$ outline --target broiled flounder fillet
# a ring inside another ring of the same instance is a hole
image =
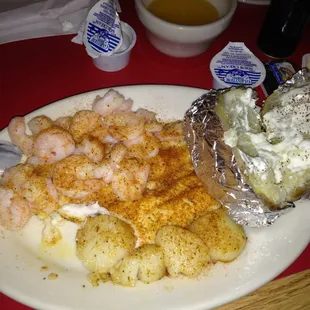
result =
[[[187,227],[193,221],[207,212],[212,211],[218,208],[219,204],[208,195],[196,175],[193,173],[173,183],[168,184],[158,191],[154,190],[145,192],[144,197],[138,201],[130,202],[116,202],[107,207],[112,214],[131,224],[134,228],[137,235],[141,240],[141,244],[150,243],[154,243],[157,231],[163,226],[168,225],[174,225],[182,227]]]
[[[208,247],[210,256],[213,262],[219,261],[228,262],[233,260],[241,253],[245,246],[247,239],[243,227],[237,224],[229,217],[224,209],[220,208],[199,218],[190,225],[189,229],[200,237]]]
[[[192,173],[194,170],[188,149],[186,145],[182,143],[178,146],[170,146],[166,148],[161,147],[157,156],[152,158],[148,159],[148,163],[152,166],[151,167],[149,178],[149,182],[155,181],[158,183],[170,183]]]
[[[190,223],[200,216],[219,207],[218,203],[208,195],[194,171],[193,167],[187,146],[181,143],[175,146],[170,146],[164,149],[160,149],[159,153],[156,157],[147,159],[147,163],[151,165],[147,188],[144,192],[142,198],[136,201],[120,201],[115,199],[115,195],[108,190],[109,187],[102,187],[96,194],[96,199],[100,205],[109,210],[111,214],[131,224],[136,231],[137,236],[141,239],[141,245],[147,243],[154,243],[157,231],[164,225],[174,225],[183,227],[187,227]]]

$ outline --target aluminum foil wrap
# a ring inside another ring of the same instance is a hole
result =
[[[294,203],[288,202],[277,208],[270,209],[259,196],[255,194],[251,187],[246,183],[238,166],[234,155],[231,148],[224,143],[223,137],[224,131],[220,121],[214,110],[217,103],[217,96],[225,92],[229,91],[229,89],[224,89],[220,90],[211,90],[196,100],[185,114],[184,120],[185,136],[189,148],[196,173],[209,193],[226,207],[231,217],[239,224],[254,227],[268,226],[272,224],[282,215],[295,207]],[[293,88],[299,87],[310,82],[310,72],[306,69],[302,69],[295,74],[292,78],[280,86],[275,92],[287,92]],[[253,90],[253,99],[258,100],[257,93]]]

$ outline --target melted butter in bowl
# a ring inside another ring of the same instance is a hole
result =
[[[154,0],[149,4],[148,9],[149,11],[158,17],[168,22],[181,25],[192,26],[196,26],[208,24],[213,22],[219,19],[219,14],[216,8],[209,2],[205,0]]]
[[[152,45],[161,52],[167,55],[175,57],[191,57],[196,56],[206,51],[215,38],[217,37],[228,27],[237,7],[237,0],[223,0],[219,1],[213,0],[206,1],[202,0],[135,0],[135,5],[138,17],[146,29],[146,35]]]

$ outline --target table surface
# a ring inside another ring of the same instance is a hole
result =
[[[270,60],[256,47],[256,40],[266,12],[267,7],[239,3],[236,13],[229,28],[218,38],[206,52],[199,56],[187,59],[177,59],[162,54],[153,48],[147,40],[143,27],[135,14],[133,0],[126,0],[120,2],[122,7],[121,19],[129,23],[135,30],[137,34],[137,42],[132,52],[130,63],[125,69],[114,73],[106,73],[95,68],[82,46],[71,43],[72,36],[60,36],[27,40],[0,45],[0,95],[1,109],[0,128],[5,127],[13,116],[26,114],[37,108],[66,97],[91,90],[122,85],[151,84],[166,84],[192,86],[207,89],[212,87],[212,79],[209,69],[209,64],[214,55],[220,51],[229,41],[238,42],[245,42],[246,46],[259,58],[263,61]],[[219,308],[219,310],[238,309],[305,309],[310,305],[309,295],[310,279],[310,245],[305,250],[296,261],[275,280],[249,295],[228,305]],[[310,52],[310,26],[305,32],[295,52],[290,59],[300,69],[303,54]],[[0,293],[0,309],[25,310],[30,308],[16,302]]]

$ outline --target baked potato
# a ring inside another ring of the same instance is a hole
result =
[[[226,144],[231,148],[244,179],[269,207],[274,208],[281,207],[298,199],[310,189],[310,76],[309,83],[282,93],[277,91],[266,100],[264,107],[260,113],[255,105],[252,88],[233,88],[218,95],[215,111],[221,122],[224,131],[223,138]]]

